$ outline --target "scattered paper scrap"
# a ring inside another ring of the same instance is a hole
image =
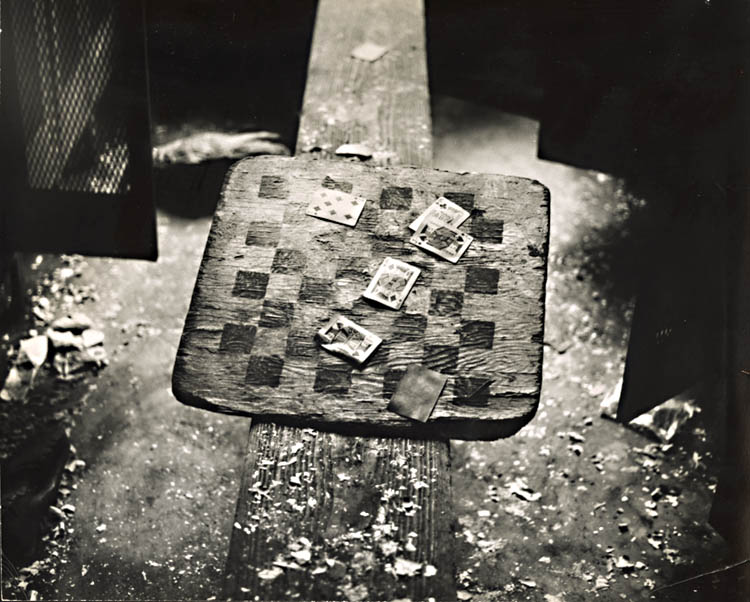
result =
[[[371,158],[373,155],[373,151],[366,145],[358,143],[350,143],[348,144],[344,144],[340,146],[335,150],[335,154],[342,156],[353,156],[365,160]]]
[[[19,355],[18,360],[19,363],[28,362],[35,368],[39,368],[46,360],[48,352],[48,338],[43,335],[39,335],[20,341]]]
[[[388,48],[368,41],[358,46],[352,50],[351,56],[354,58],[370,62],[374,62],[383,56],[388,50]]]
[[[421,563],[409,560],[402,557],[396,557],[393,565],[396,575],[401,576],[414,576],[423,568]]]
[[[542,494],[539,492],[535,492],[519,477],[514,480],[507,485],[510,492],[515,495],[526,501],[532,502],[540,499]]]
[[[284,572],[282,568],[275,566],[271,567],[271,568],[258,571],[258,578],[265,580],[273,580],[279,577]]]

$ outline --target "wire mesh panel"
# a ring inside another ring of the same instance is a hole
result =
[[[154,258],[156,252],[151,184],[150,145],[143,8],[138,0],[0,0],[5,30],[2,41],[4,93],[1,99],[8,133],[3,161],[15,167],[6,177],[14,181],[6,228],[12,248]]]

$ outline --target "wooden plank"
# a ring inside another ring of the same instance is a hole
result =
[[[178,354],[173,386],[182,401],[220,411],[239,412],[279,422],[348,432],[477,439],[511,435],[533,415],[540,394],[545,267],[544,252],[548,228],[548,193],[540,183],[520,178],[482,174],[467,175],[413,168],[372,168],[362,164],[282,158],[268,158],[239,164],[228,178],[215,217]],[[409,243],[409,224],[440,195],[450,196],[473,211],[462,227],[476,238],[457,265],[438,258]],[[408,365],[423,364],[450,376],[430,420],[425,424],[398,416],[386,408],[396,383]],[[320,350],[312,337],[335,313],[342,313],[381,337],[384,343],[362,369]],[[372,304],[360,297],[386,255],[418,265],[423,271],[400,311]],[[335,184],[368,201],[356,229],[305,215],[312,193]],[[467,399],[486,378],[494,381],[482,399]]]
[[[273,600],[306,599],[425,599],[431,597],[441,600],[455,599],[452,514],[450,502],[450,464],[446,442],[385,438],[347,437],[265,423],[252,424],[227,568],[224,598]],[[399,558],[408,559],[422,567],[413,578],[396,575]],[[275,564],[297,564],[300,568],[275,569],[280,574],[271,579]],[[429,564],[435,567],[436,573],[430,576]]]
[[[329,0],[319,2],[297,143],[296,155],[318,150],[327,157],[344,143],[364,143],[375,152],[373,163],[429,166],[432,161],[432,140],[424,29],[424,12],[421,0],[398,2],[391,0],[355,1]],[[351,51],[364,42],[371,42],[389,49],[383,57],[372,63],[351,58]]]
[[[252,422],[227,568],[223,597],[239,599],[394,599],[398,598],[450,600],[456,597],[449,444],[442,440],[360,437],[256,421]],[[376,153],[371,163],[426,165],[431,163],[431,131],[425,53],[423,1],[357,1],[322,0],[319,5],[297,147],[299,153],[330,156],[339,144],[356,141],[369,145]],[[234,203],[243,196],[242,176],[253,168],[246,160],[236,166],[225,189],[224,201]],[[352,49],[366,40],[388,47],[386,55],[372,64],[350,58]],[[194,402],[200,393],[179,382],[187,363],[179,361],[174,374],[180,400]],[[239,410],[227,400],[213,409]],[[206,262],[211,255],[214,236],[207,247]],[[199,296],[203,282],[200,278],[195,292]],[[544,253],[544,248],[533,248],[534,253]],[[231,219],[221,222],[231,229]]]
[[[456,598],[452,501],[450,494],[450,453],[447,441],[363,438],[253,422],[236,514],[238,529],[234,529],[228,558],[224,596],[228,598],[289,599],[396,599],[398,590],[414,600],[429,598],[448,600]],[[423,1],[321,1],[319,5],[297,147],[299,152],[316,147],[333,152],[339,143],[365,142],[384,153],[378,161],[428,166],[431,161],[431,136],[425,52]],[[311,494],[303,514],[294,511],[286,500],[304,500],[304,495],[291,496],[292,489],[284,474],[277,474],[280,485],[258,495],[250,492],[256,468],[271,466],[284,470],[277,456],[283,448],[312,460],[314,490],[303,470],[300,480]],[[287,569],[282,577],[260,583],[257,575],[280,550],[290,551],[289,532],[321,535],[309,538],[314,546],[311,562],[298,572]],[[348,57],[355,45],[368,40],[389,47],[388,54],[375,63],[358,63]],[[421,564],[415,576],[393,575],[396,555]],[[264,508],[282,508],[288,509],[252,530],[246,520],[262,517]],[[386,501],[394,491],[411,503],[416,492],[418,505],[408,509]],[[380,547],[384,524],[389,526],[388,535],[396,550]],[[334,563],[322,574],[312,574],[326,557]],[[424,132],[424,141],[409,140],[406,131]],[[331,106],[335,114],[320,118],[331,99],[339,103]],[[436,568],[435,576],[426,577],[427,565]],[[331,70],[340,69],[343,79],[334,79]],[[417,481],[430,486],[415,490]],[[358,531],[364,535],[360,543],[354,537]],[[395,88],[405,91],[399,99]]]

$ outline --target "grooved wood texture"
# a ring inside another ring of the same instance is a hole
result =
[[[450,487],[450,448],[446,440],[347,435],[253,419],[226,569],[224,598],[272,600],[281,599],[456,599],[453,514]],[[320,0],[297,144],[297,155],[331,157],[339,144],[365,142],[375,153],[369,165],[408,164],[428,167],[431,162],[431,137],[422,0]],[[271,262],[267,277],[249,262],[251,249],[275,249],[282,238],[283,219],[247,224],[246,210],[257,192],[271,214],[286,203],[286,183],[267,177],[262,192],[246,188],[258,160],[245,160],[236,165],[227,181],[194,294],[194,306],[212,290],[211,282],[225,275],[231,262],[241,262],[230,291],[207,302],[206,315],[191,313],[172,382],[179,400],[221,411],[242,411],[242,397],[224,394],[210,400],[203,392],[200,359],[221,353],[249,354],[264,334],[250,311],[237,324],[222,317],[237,316],[236,309],[260,304],[270,288],[304,272],[325,270],[322,262],[307,263],[308,257],[290,253]],[[532,415],[539,374],[528,364],[537,347],[531,346],[518,376],[525,396],[504,422],[503,436],[512,434]],[[241,368],[240,377],[253,382],[283,382],[284,366],[274,359]],[[330,281],[312,276],[299,285],[305,299],[323,306],[330,297]],[[392,313],[406,344],[420,338],[424,314]],[[349,57],[352,49],[367,40],[390,48],[387,54],[372,64]],[[358,382],[353,372],[328,369],[317,385],[330,389]],[[283,328],[290,309],[280,299],[264,313],[263,322]],[[473,324],[454,336],[486,346],[488,328]],[[288,347],[302,359],[316,348],[310,338],[287,337]],[[506,240],[509,223],[490,223],[475,217],[485,235]],[[494,284],[494,273],[477,273],[470,294],[484,294]],[[318,169],[329,176],[363,169],[345,164]],[[362,275],[363,264],[342,266],[341,278]],[[447,293],[435,299],[435,306],[449,311],[456,299]],[[354,236],[363,244],[369,218],[363,214]],[[384,200],[397,206],[403,201],[404,191],[390,190]],[[219,329],[201,342],[200,325],[210,315],[208,328]],[[215,255],[214,246],[221,244],[225,249],[243,247],[235,254]],[[417,563],[414,575],[404,574],[405,560]],[[283,172],[263,175],[280,177],[295,170],[297,158]],[[422,182],[410,185],[422,203]],[[394,239],[381,239],[379,251],[387,251]],[[529,257],[536,278],[545,271]],[[541,345],[541,313],[534,327]],[[363,432],[371,433],[369,424],[355,421]],[[325,228],[310,217],[309,229]],[[532,249],[543,258],[544,245]],[[515,184],[527,188],[531,183],[515,180]],[[538,310],[541,299],[528,302]],[[327,397],[341,408],[333,393]],[[199,343],[187,349],[190,338]],[[352,421],[358,412],[346,412]],[[469,202],[459,195],[451,200]],[[430,426],[431,437],[440,435]],[[293,412],[284,416],[293,423]],[[258,390],[258,384],[242,388]],[[334,247],[338,236],[329,237]],[[286,250],[301,250],[297,244]]]
[[[450,468],[445,442],[388,438],[327,436],[316,431],[256,422],[251,431],[230,551],[223,598],[299,599],[404,599],[421,600],[432,596],[441,600],[455,598],[452,549],[452,516],[450,503]],[[435,567],[437,572],[428,578],[422,569],[413,579],[394,574],[398,557]],[[272,580],[260,578],[259,574],[289,562],[299,564],[299,569],[288,569]],[[310,560],[300,564],[292,553],[302,536],[312,544],[299,546],[310,553]],[[414,544],[414,552],[403,549],[407,542]]]
[[[424,29],[424,12],[421,0],[373,0],[369,2],[319,1],[297,142],[297,155],[319,149],[326,157],[344,143],[364,143],[374,152],[373,163],[427,166],[432,162],[432,140]],[[350,58],[351,51],[366,40],[387,47],[389,52],[373,63]]]
[[[548,206],[548,192],[541,184],[521,178],[478,174],[468,175],[414,168],[374,168],[354,163],[282,158],[266,158],[238,164],[227,180],[215,218],[179,349],[174,389],[183,401],[221,411],[239,412],[288,424],[351,432],[476,439],[508,436],[533,415],[540,391]],[[410,244],[408,224],[440,195],[453,197],[473,213],[462,227],[476,238],[455,266]],[[429,421],[422,425],[385,409],[397,383],[407,366],[420,363],[450,376]],[[382,338],[384,342],[362,368],[320,349],[313,336],[336,312],[345,315]],[[399,258],[423,269],[403,307],[397,311],[362,299],[362,294],[386,255]],[[334,184],[351,185],[353,194],[368,201],[356,229],[305,215],[313,192]],[[469,399],[476,387],[487,379],[495,380],[482,396]]]

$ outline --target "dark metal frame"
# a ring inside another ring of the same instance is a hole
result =
[[[116,86],[115,93],[107,97],[117,99],[107,107],[107,118],[124,124],[128,149],[128,190],[124,193],[75,192],[57,189],[42,190],[31,186],[26,160],[16,56],[10,10],[12,3],[26,0],[0,0],[0,20],[4,27],[0,40],[0,55],[3,61],[0,70],[0,194],[0,251],[59,252],[137,258],[154,260],[157,256],[156,226],[153,199],[149,105],[144,4],[141,0],[112,0],[115,15],[114,22],[122,38],[121,51],[115,58],[116,62],[108,86]]]

